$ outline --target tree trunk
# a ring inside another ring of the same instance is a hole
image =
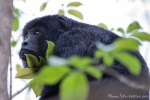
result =
[[[7,89],[7,75],[8,67],[10,52],[10,43],[11,29],[13,17],[13,11],[12,13],[13,5],[13,0],[0,0],[0,100],[9,100]]]

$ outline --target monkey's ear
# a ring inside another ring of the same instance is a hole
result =
[[[67,26],[67,20],[62,16],[57,16],[56,19],[60,25],[61,29],[60,27],[60,32],[63,33],[64,33],[64,32],[67,28],[68,24]]]

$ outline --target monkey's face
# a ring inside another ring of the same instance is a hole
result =
[[[23,30],[23,40],[21,49],[19,55],[23,62],[24,67],[27,67],[26,59],[25,54],[31,54],[39,58],[39,56],[45,57],[45,53],[47,49],[47,44],[46,40],[54,42],[54,44],[56,44],[58,39],[61,34],[63,34],[66,29],[66,21],[63,17],[59,16],[47,16],[45,17],[37,18],[33,20],[26,24]]]
[[[23,35],[23,40],[21,49],[19,55],[23,62],[25,68],[26,67],[27,67],[26,63],[26,59],[25,54],[31,54],[37,57],[38,58],[40,56],[44,57],[45,55],[46,50],[47,46],[46,39],[46,35],[47,33],[45,28],[39,27],[36,27],[29,29],[26,31],[25,32]]]

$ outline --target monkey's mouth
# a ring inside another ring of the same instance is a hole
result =
[[[25,49],[21,49],[23,50],[20,50],[19,55],[22,60],[26,60],[25,54],[31,54],[36,56],[36,53],[33,51]]]
[[[26,54],[31,54],[36,56],[36,53],[33,51],[25,49],[21,49],[19,53],[19,56],[22,60],[24,68],[27,68],[28,66],[26,59],[25,53]]]

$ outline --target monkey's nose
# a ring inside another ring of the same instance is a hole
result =
[[[25,46],[29,43],[26,42],[23,42],[22,45]]]

